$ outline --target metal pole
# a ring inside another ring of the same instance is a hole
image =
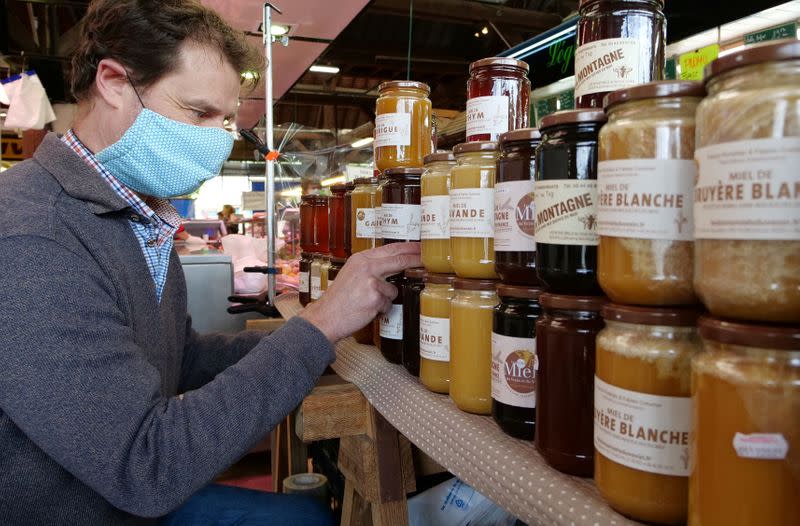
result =
[[[266,67],[264,78],[265,86],[265,142],[269,152],[274,151],[273,106],[272,59],[271,10],[281,11],[269,3],[265,3],[263,10],[263,43],[265,51]],[[275,244],[276,235],[275,222],[275,191],[274,184],[275,178],[274,169],[275,163],[269,155],[266,160],[265,176],[266,180],[266,217],[265,234],[267,239],[268,267],[275,268],[276,259]],[[276,293],[276,275],[271,273],[267,275],[268,285],[268,303],[274,306]]]

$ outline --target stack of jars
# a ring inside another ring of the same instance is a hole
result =
[[[656,82],[615,91],[604,98],[608,122],[600,131],[597,224],[599,239],[597,269],[599,285],[612,301],[601,309],[607,327],[597,336],[594,393],[595,480],[601,493],[613,508],[634,519],[662,524],[738,524],[784,524],[796,517],[796,501],[788,495],[800,492],[800,359],[800,183],[795,166],[800,159],[800,126],[796,109],[800,107],[800,45],[793,43],[747,49],[716,61],[707,69],[706,84],[682,81]],[[703,304],[711,314],[702,316]]]
[[[429,99],[430,87],[424,83],[412,81],[393,81],[381,84],[376,104],[375,165],[379,176],[375,184],[374,212],[376,219],[374,246],[399,242],[419,241],[421,226],[421,180],[425,156],[430,154],[433,148],[432,137],[432,105]],[[414,300],[410,297],[408,306],[405,299],[421,282],[421,273],[411,271],[407,277],[402,273],[388,277],[386,281],[398,287],[398,293],[389,312],[375,319],[373,341],[388,361],[399,364],[405,363],[413,373],[417,362],[414,357],[418,335],[409,333],[417,330],[412,318],[404,319],[404,308],[414,310]]]
[[[494,329],[498,316],[498,276],[495,270],[495,186],[500,149],[498,141],[504,133],[527,126],[530,86],[527,76],[528,64],[512,59],[495,57],[477,61],[470,66],[467,108],[467,142],[456,146],[452,152],[439,152],[426,157],[426,170],[422,178],[422,260],[426,270],[419,306],[419,332],[420,380],[429,390],[450,395],[457,407],[465,411],[480,414],[492,414],[493,342],[498,339]],[[512,323],[500,332],[508,338],[499,344],[513,347],[514,335],[521,330]],[[509,362],[511,368],[517,368],[519,359],[532,362],[532,355],[520,350]]]

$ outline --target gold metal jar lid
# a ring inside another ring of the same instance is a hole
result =
[[[426,155],[423,160],[423,164],[426,165],[436,162],[455,162],[455,157],[452,151],[444,151],[442,152],[437,152],[430,154]]]
[[[431,90],[429,85],[422,82],[406,80],[395,80],[381,83],[378,88],[380,92],[391,89],[414,89],[423,91],[426,95],[429,95]]]

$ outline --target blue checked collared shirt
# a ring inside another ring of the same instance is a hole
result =
[[[95,156],[77,137],[71,129],[61,139],[76,152],[78,156],[94,169],[135,212],[128,221],[141,248],[149,270],[155,284],[156,293],[159,303],[165,285],[173,243],[173,237],[181,222],[181,218],[173,206],[166,199],[148,198],[146,202],[124,185],[99,163]]]

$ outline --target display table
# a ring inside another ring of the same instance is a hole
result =
[[[395,428],[421,450],[451,472],[528,524],[542,526],[555,524],[591,526],[637,524],[613,511],[601,498],[592,481],[562,474],[549,467],[531,443],[512,438],[503,433],[490,417],[468,414],[457,409],[448,396],[429,392],[401,366],[388,363],[374,346],[359,345],[350,337],[337,344],[337,359],[332,367],[338,375],[358,387],[371,405]],[[301,310],[297,293],[281,295],[276,301],[276,306],[285,319],[289,319]]]

